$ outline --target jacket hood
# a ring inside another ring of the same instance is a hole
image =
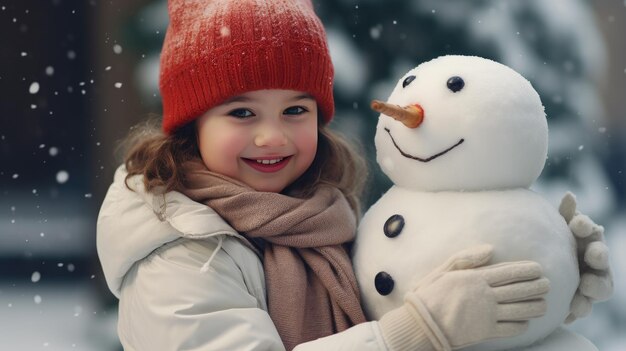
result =
[[[143,183],[143,177],[139,175],[131,177],[128,182],[129,190],[125,183],[126,171],[124,166],[120,166],[115,173],[114,180],[107,193],[100,210],[97,223],[97,250],[108,286],[115,296],[119,298],[121,286],[125,275],[134,263],[146,257],[153,251],[164,244],[180,238],[199,239],[222,235],[234,236],[240,238],[242,242],[257,252],[248,241],[239,234],[214,211],[205,205],[192,200],[181,193],[174,191],[158,195],[146,192]]]

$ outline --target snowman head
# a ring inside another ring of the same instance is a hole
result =
[[[535,181],[541,172],[547,155],[548,132],[544,108],[537,93],[526,79],[510,68],[501,64],[484,58],[469,56],[443,56],[417,66],[401,78],[387,101],[378,106],[380,115],[375,138],[378,162],[384,172],[397,186],[423,191],[470,191],[528,187]]]

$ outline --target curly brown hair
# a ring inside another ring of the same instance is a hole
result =
[[[135,175],[143,175],[146,191],[153,191],[157,188],[169,191],[182,188],[185,182],[185,176],[181,170],[184,162],[200,158],[195,121],[177,129],[171,136],[163,133],[157,120],[152,119],[134,127],[121,146],[125,150],[124,162],[127,172],[126,180]],[[368,176],[367,165],[358,144],[348,141],[346,137],[332,130],[319,119],[317,152],[313,162],[304,174],[282,191],[282,193],[304,198],[311,196],[321,184],[334,186],[344,194],[358,219],[361,213],[361,199]]]

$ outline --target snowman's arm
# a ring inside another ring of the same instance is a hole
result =
[[[565,322],[570,323],[579,318],[587,316],[591,311],[594,302],[607,300],[613,294],[613,278],[608,258],[609,252],[604,236],[604,228],[596,223],[587,216],[577,211],[575,196],[568,191],[562,199],[559,211],[566,221],[576,241],[580,278],[580,283],[570,307],[570,312]]]

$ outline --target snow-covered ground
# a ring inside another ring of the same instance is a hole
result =
[[[115,331],[116,316],[99,306],[98,299],[91,290],[93,284],[78,282],[68,282],[49,284],[33,283],[29,281],[21,283],[15,283],[0,280],[0,350],[31,351],[37,350],[58,351],[76,350],[87,351],[108,351],[121,350],[117,343]]]

